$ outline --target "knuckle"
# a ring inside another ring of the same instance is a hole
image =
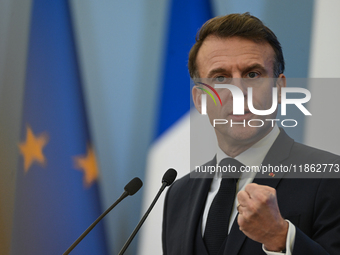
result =
[[[250,183],[248,184],[247,184],[245,188],[249,190],[250,189],[252,189],[257,188],[255,187],[259,185],[255,183]]]
[[[249,217],[253,217],[257,215],[257,213],[258,215],[260,211],[258,206],[254,204],[253,204],[249,206],[249,211],[248,209],[249,214],[248,215]]]
[[[242,198],[243,194],[244,196],[244,191],[239,191],[237,195],[238,200],[239,199]]]
[[[269,196],[262,194],[258,197],[259,202],[262,204],[267,204],[269,199]]]

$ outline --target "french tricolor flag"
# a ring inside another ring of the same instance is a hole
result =
[[[162,87],[159,98],[158,115],[158,121],[156,131],[156,135],[148,156],[145,179],[145,192],[142,212],[146,211],[152,200],[160,187],[163,174],[169,168],[173,168],[177,170],[179,178],[190,172],[190,78],[187,66],[189,52],[192,46],[195,42],[195,37],[199,29],[206,21],[212,17],[211,12],[210,0],[197,1],[193,0],[172,0],[170,2],[168,27],[162,79],[160,83]],[[165,191],[152,212],[152,218],[145,222],[140,234],[139,247],[139,254],[162,254],[161,239],[161,234],[163,203]]]

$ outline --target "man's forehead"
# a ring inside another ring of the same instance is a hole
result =
[[[231,56],[237,56],[241,54],[249,54],[253,53],[256,54],[260,53],[261,54],[265,53],[272,58],[275,54],[273,49],[269,43],[264,41],[255,41],[237,36],[233,37],[223,38],[211,35],[206,38],[203,42],[201,47],[198,52],[198,57],[207,54],[214,56],[214,54],[219,54]]]
[[[252,40],[239,37],[233,37],[223,38],[212,35],[206,38],[203,43],[198,53],[196,61],[198,69],[210,67],[210,68],[223,65],[228,66],[236,65],[236,64],[249,66],[250,65],[254,65],[256,63],[264,65],[270,65],[270,68],[272,68],[272,64],[275,58],[275,53],[270,44],[266,42],[256,42]]]

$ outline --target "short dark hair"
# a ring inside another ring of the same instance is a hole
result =
[[[242,14],[231,14],[224,16],[212,18],[203,25],[196,36],[196,42],[190,50],[188,65],[190,76],[193,78],[199,78],[199,75],[196,62],[198,52],[204,40],[210,35],[214,35],[221,38],[229,38],[235,36],[251,40],[255,42],[268,42],[274,50],[275,56],[273,69],[274,77],[277,77],[284,72],[285,65],[281,45],[276,36],[268,27],[264,25],[262,21],[256,17],[251,15],[247,12]]]

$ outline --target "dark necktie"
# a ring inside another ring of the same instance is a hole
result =
[[[216,255],[224,242],[228,235],[228,229],[229,221],[232,211],[234,201],[236,193],[236,186],[240,173],[236,172],[231,174],[231,176],[227,173],[223,173],[223,176],[219,190],[214,199],[209,210],[206,226],[204,234],[204,241],[209,254],[212,255]],[[221,161],[219,165],[221,168],[223,167],[236,168],[238,172],[242,164],[238,161],[232,158],[226,158]]]

